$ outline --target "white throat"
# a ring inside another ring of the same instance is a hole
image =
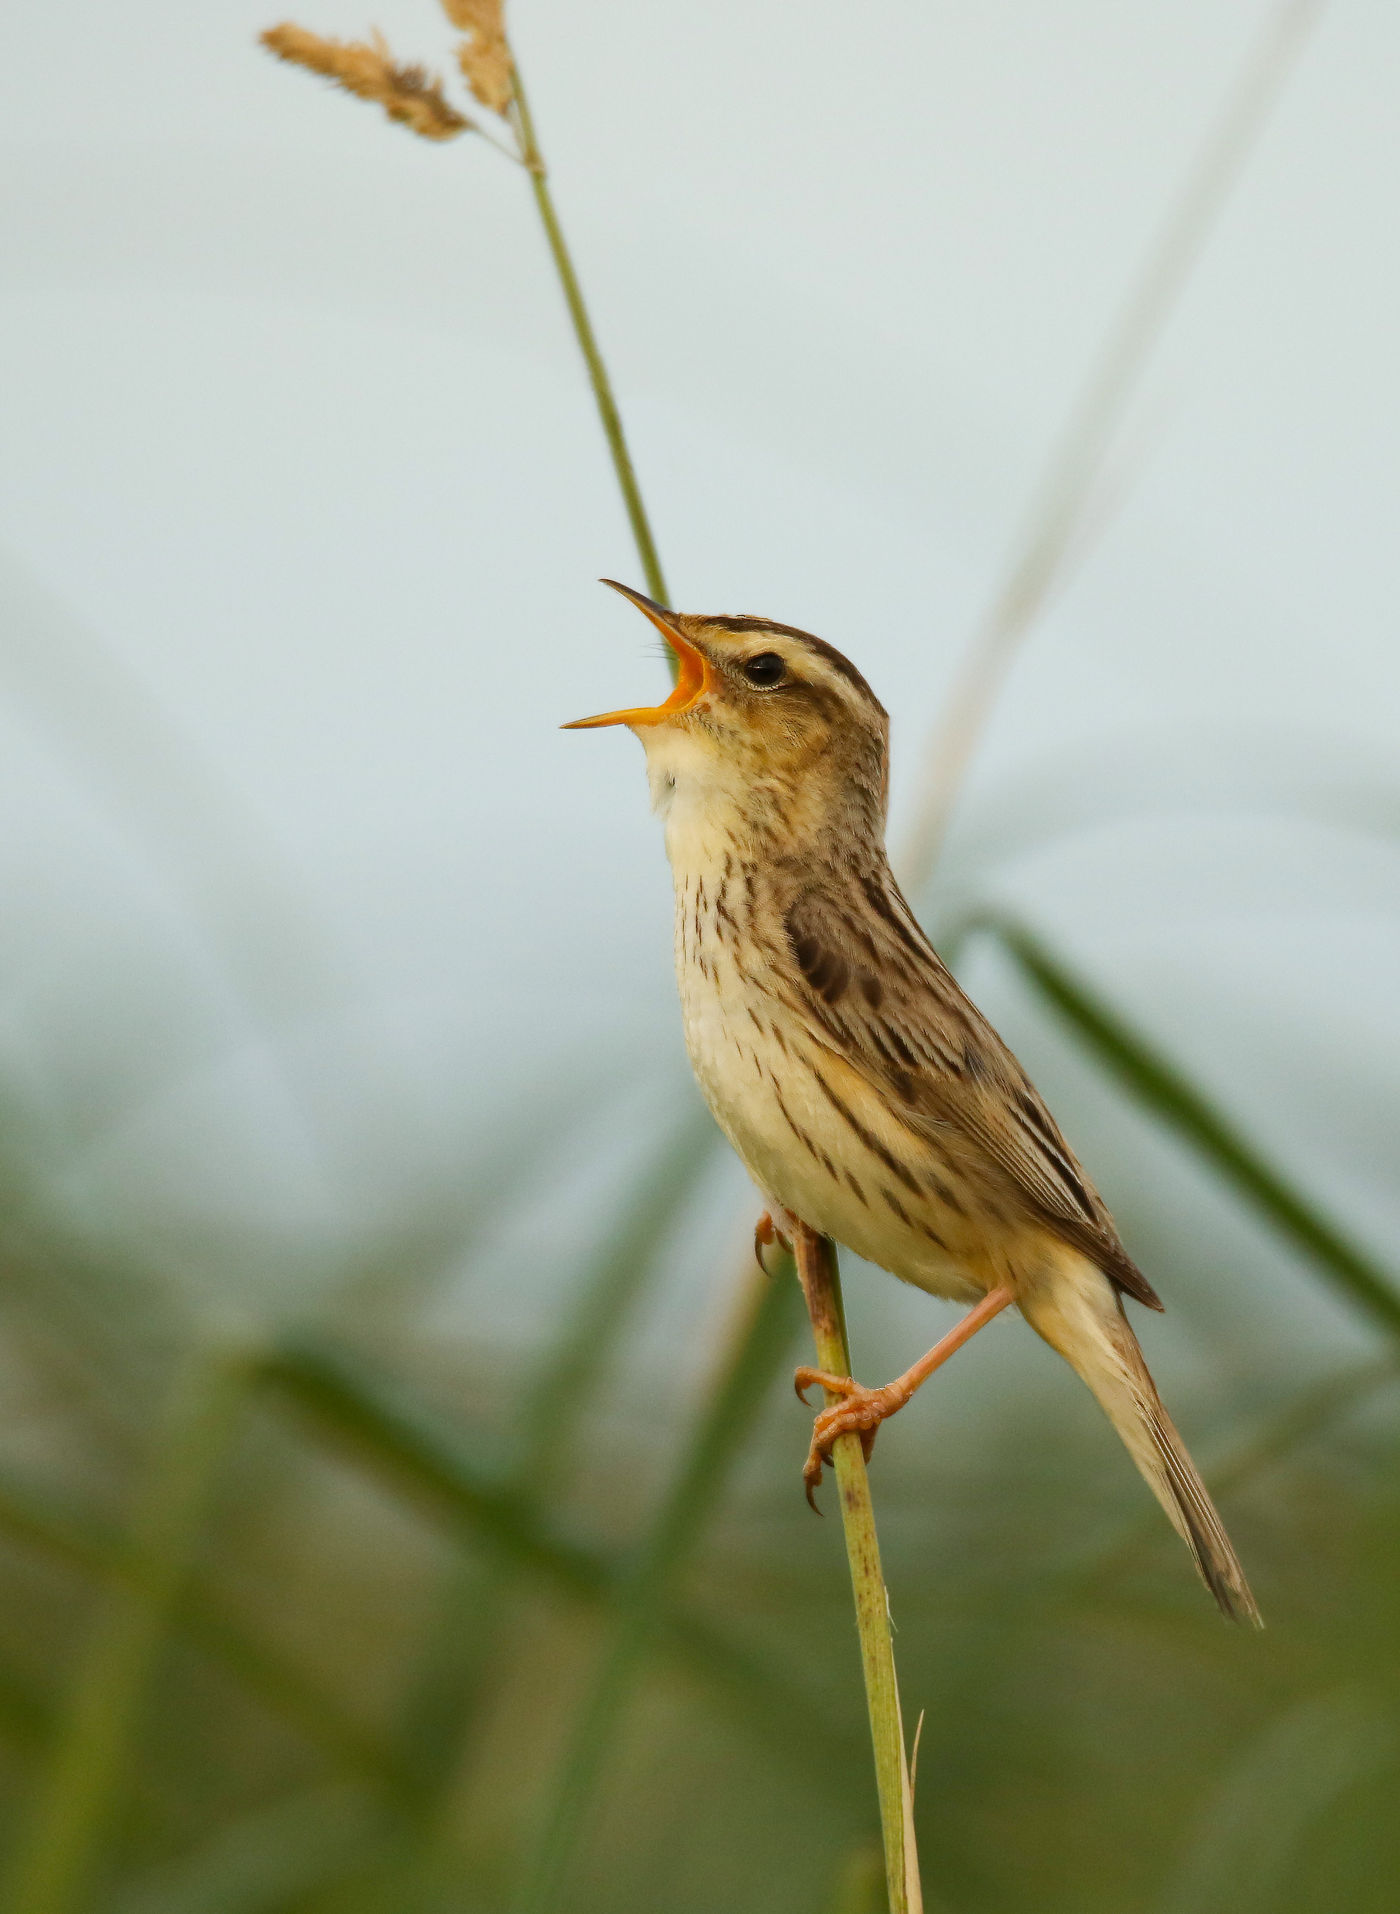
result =
[[[668,857],[674,873],[703,872],[722,859],[725,849],[747,835],[746,814],[753,798],[746,779],[733,759],[716,751],[712,740],[679,726],[659,725],[639,732],[645,749],[652,808],[663,819]]]

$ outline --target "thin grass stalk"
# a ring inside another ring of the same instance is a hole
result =
[[[1077,543],[1123,417],[1231,191],[1324,4],[1324,0],[1283,0],[1267,16],[1245,69],[1192,165],[1157,241],[1105,340],[1067,422],[1005,578],[975,634],[925,750],[922,791],[899,858],[900,877],[915,898],[928,886],[941,851],[958,793],[1017,649],[1040,614]]]
[[[516,1905],[517,1914],[550,1914],[567,1904],[563,1898],[576,1853],[639,1667],[659,1632],[669,1591],[713,1510],[796,1328],[793,1287],[780,1273],[770,1279],[755,1272],[748,1279],[748,1308],[736,1323],[699,1416],[656,1515],[636,1555],[619,1601],[612,1633],[585,1700],[576,1713],[568,1745],[553,1778],[540,1829]]]
[[[426,86],[423,69],[395,65],[384,44],[338,43],[286,23],[260,35],[262,44],[276,56],[329,78],[346,91],[379,102],[392,118],[424,137],[443,141],[467,133],[485,140],[527,171],[550,253],[587,372],[648,591],[657,601],[668,603],[666,584],[613,389],[558,214],[520,71],[504,33],[499,4],[485,8],[494,21],[469,17],[447,0],[443,11],[470,36],[462,46],[470,91],[492,112],[502,114],[514,137],[514,149],[495,138],[479,120],[464,118],[445,98],[437,81]],[[497,42],[488,59],[493,70],[487,78],[474,64],[469,51],[482,35]]]
[[[979,927],[989,932],[1041,995],[1061,1013],[1085,1048],[1107,1065],[1127,1090],[1185,1140],[1281,1234],[1303,1251],[1345,1299],[1392,1337],[1400,1333],[1400,1288],[1389,1274],[1346,1237],[1308,1196],[1298,1190],[1212,1102],[1169,1060],[1026,930],[999,919],[982,919]]]
[[[666,582],[625,435],[621,416],[557,211],[518,65],[514,65],[509,117],[518,139],[546,239],[588,375],[649,594],[661,604],[669,604]]]
[[[74,1914],[86,1904],[109,1830],[131,1778],[131,1764],[158,1659],[187,1577],[203,1520],[247,1388],[246,1363],[220,1351],[199,1356],[180,1379],[131,1523],[128,1580],[111,1589],[91,1635],[79,1655],[69,1695],[56,1724],[57,1739],[13,1860],[3,1901],[6,1914]]]
[[[887,1593],[881,1566],[878,1537],[861,1438],[847,1433],[836,1440],[833,1457],[853,1590],[874,1756],[890,1914],[922,1914],[922,1893],[912,1818],[912,1796],[904,1741]],[[818,1367],[841,1377],[852,1374],[835,1245],[799,1221],[794,1229],[793,1250],[812,1328]]]

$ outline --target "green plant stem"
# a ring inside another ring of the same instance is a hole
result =
[[[921,1914],[922,1904],[887,1593],[882,1572],[877,1531],[861,1440],[856,1434],[845,1434],[834,1443],[833,1456],[854,1598],[875,1764],[890,1914]],[[837,1375],[850,1375],[851,1369],[835,1246],[829,1239],[797,1222],[793,1239],[794,1253],[811,1323],[818,1367]]]
[[[669,603],[666,583],[627,443],[619,410],[558,216],[519,69],[514,67],[511,115],[552,259],[585,364],[649,594],[661,604]]]
[[[165,1427],[159,1432],[149,1474],[133,1518],[129,1549],[131,1578],[110,1590],[106,1606],[77,1661],[69,1696],[56,1725],[57,1739],[23,1838],[18,1842],[4,1900],[5,1914],[73,1914],[86,1903],[106,1835],[130,1776],[131,1755],[159,1653],[187,1576],[216,1473],[224,1455],[248,1383],[245,1363],[220,1352],[197,1359],[178,1385]]]

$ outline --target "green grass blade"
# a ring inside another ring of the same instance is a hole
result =
[[[246,1365],[220,1353],[197,1359],[179,1383],[166,1428],[161,1433],[132,1524],[129,1579],[109,1591],[106,1605],[77,1663],[69,1696],[56,1723],[57,1739],[39,1786],[30,1821],[14,1855],[3,1903],[7,1914],[68,1914],[84,1905],[107,1832],[129,1779],[155,1665],[189,1567],[217,1471],[222,1462],[246,1386]]]
[[[461,1435],[395,1385],[372,1373],[357,1357],[308,1339],[285,1343],[261,1368],[266,1384],[362,1462],[442,1518],[469,1525],[547,1587],[591,1605],[616,1601],[630,1577],[610,1555],[558,1534],[515,1487],[501,1484],[478,1464]],[[666,1607],[657,1619],[657,1640],[674,1662],[717,1694],[787,1759],[803,1761],[819,1778],[827,1772],[823,1749],[846,1741],[838,1726],[802,1691],[765,1668],[703,1620],[681,1608]]]
[[[1324,1273],[1339,1293],[1391,1335],[1400,1334],[1400,1293],[1385,1272],[1343,1234],[1314,1202],[1298,1190],[1184,1074],[1027,930],[1002,920],[983,918],[978,927],[991,932],[1026,977],[1061,1014],[1080,1041],[1111,1070],[1135,1098],[1193,1146],[1206,1161]]]
[[[591,1261],[579,1286],[577,1302],[528,1395],[521,1482],[540,1492],[577,1431],[588,1400],[597,1387],[625,1317],[636,1302],[681,1209],[713,1161],[721,1135],[707,1109],[693,1107],[639,1179],[637,1194]]]
[[[653,1523],[636,1554],[620,1594],[615,1623],[549,1789],[534,1850],[528,1861],[518,1904],[521,1914],[545,1914],[558,1905],[640,1663],[660,1630],[665,1596],[723,1491],[728,1474],[784,1354],[791,1349],[801,1318],[799,1292],[789,1270],[768,1278],[753,1274],[750,1306],[733,1337]]]
[[[1370,1780],[1393,1772],[1400,1755],[1400,1723],[1393,1700],[1354,1683],[1288,1706],[1251,1745],[1215,1795],[1161,1905],[1161,1914],[1275,1914],[1280,1907],[1303,1905],[1288,1892],[1311,1836],[1347,1795]]]
[[[262,1703],[273,1717],[298,1732],[336,1763],[386,1782],[393,1778],[390,1754],[328,1697],[313,1688],[292,1665],[248,1635],[197,1577],[189,1579],[172,1621],[176,1630]],[[99,1579],[131,1584],[136,1578],[136,1567],[119,1537],[77,1511],[8,1477],[0,1477],[0,1534],[79,1573]]]
[[[553,1533],[519,1490],[501,1480],[477,1462],[464,1438],[397,1384],[375,1373],[360,1358],[323,1340],[305,1336],[284,1341],[260,1363],[259,1382],[312,1420],[341,1446],[439,1514],[466,1523],[547,1584],[583,1599],[601,1599],[616,1580],[613,1565],[599,1552]]]
[[[578,1440],[588,1407],[616,1350],[626,1322],[659,1264],[660,1255],[699,1179],[713,1161],[720,1134],[709,1115],[696,1100],[648,1160],[636,1181],[636,1193],[588,1260],[566,1310],[563,1326],[524,1396],[522,1452],[510,1475],[510,1484],[533,1509],[546,1510],[562,1464]],[[517,1610],[511,1595],[519,1570],[499,1548],[486,1560],[456,1560],[440,1611],[418,1668],[408,1682],[401,1741],[404,1763],[414,1772],[426,1804],[445,1790],[464,1759],[475,1719]]]
[[[196,1850],[123,1884],[113,1896],[109,1914],[284,1914],[349,1876],[361,1876],[371,1864],[384,1828],[374,1804],[361,1791],[341,1786],[279,1796],[222,1826]]]

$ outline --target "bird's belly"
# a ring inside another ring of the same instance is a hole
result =
[[[725,984],[723,970],[712,978],[682,973],[681,988],[687,1050],[706,1101],[753,1178],[769,1198],[859,1255],[930,1293],[974,1301],[1000,1278],[986,1266],[986,1239],[964,1205],[943,1203],[923,1170],[915,1140],[878,1109],[838,1113],[817,1075],[829,1076],[832,1062],[815,1058],[810,1036],[771,999]]]

